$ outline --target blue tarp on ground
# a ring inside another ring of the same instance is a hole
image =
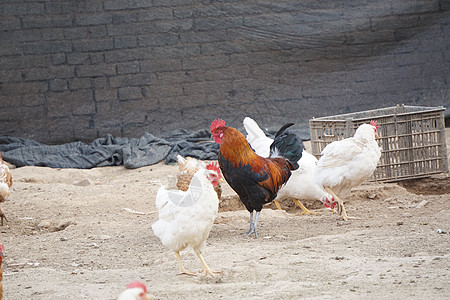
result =
[[[103,138],[99,138],[88,144],[81,142],[75,142],[59,145],[46,145],[29,139],[4,136],[0,137],[0,151],[5,161],[13,164],[18,167],[25,166],[42,166],[56,168],[74,168],[87,169],[96,167],[125,165],[125,168],[133,169],[158,163],[163,160],[168,164],[175,163],[177,155],[188,156],[203,160],[217,160],[219,145],[213,142],[208,130],[190,131],[181,129],[163,137],[157,137],[147,132],[141,138],[124,138],[108,135]]]

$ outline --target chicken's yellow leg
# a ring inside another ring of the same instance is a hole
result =
[[[279,202],[280,201],[275,200],[272,202],[274,202],[278,210],[282,210],[281,206]]]
[[[201,272],[202,272],[203,276],[209,275],[214,278],[214,273],[218,274],[223,272],[221,271],[213,271],[209,268],[200,251],[196,252],[196,254],[199,258],[204,268],[203,269]]]
[[[296,215],[314,214],[319,214],[319,212],[313,212],[307,209],[301,202],[294,198],[292,199],[296,205],[302,209],[302,213]]]
[[[355,217],[351,217],[347,215],[342,199],[339,198],[330,188],[326,187],[325,188],[329,194],[331,194],[338,202],[338,210],[339,214],[344,220],[355,219],[360,219],[362,218]]]
[[[175,251],[179,265],[180,271],[177,275],[187,275],[194,276],[197,275],[193,272],[185,270],[182,264],[180,255],[178,251]]]

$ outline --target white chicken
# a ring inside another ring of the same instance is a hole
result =
[[[126,290],[125,290],[121,293],[117,299],[118,300],[150,300],[150,298],[147,293],[147,289],[145,285],[140,282],[136,281],[127,285]]]
[[[378,137],[376,122],[372,121],[368,124],[363,124],[358,127],[353,137],[348,138],[338,141],[334,141],[325,147],[317,164],[315,175],[315,182],[321,186],[331,194],[338,201],[338,211],[344,220],[350,219],[345,210],[344,204],[342,199],[352,188],[357,186],[370,177],[375,170],[381,155],[381,149],[376,141]]]
[[[5,163],[2,158],[1,153],[0,155],[0,203],[5,201],[9,196],[10,194],[10,188],[12,185],[12,176],[8,166]],[[3,220],[4,220],[8,221],[0,205],[0,225],[3,226]]]
[[[279,200],[291,197],[294,202],[304,211],[300,214],[317,214],[317,212],[311,212],[297,199],[310,200],[321,200],[325,207],[333,209],[336,204],[332,196],[314,182],[314,171],[316,167],[317,159],[305,150],[302,151],[302,156],[298,162],[299,168],[291,173],[291,176],[285,185],[280,189],[274,202],[278,209],[281,210]],[[253,119],[246,117],[243,122],[244,127],[247,133],[246,139],[257,154],[263,157],[268,157],[271,145],[273,140],[265,135],[258,125]]]
[[[216,171],[204,168],[200,168],[193,176],[187,191],[173,190],[167,190],[163,187],[159,188],[156,198],[156,204],[159,214],[159,218],[152,226],[153,232],[161,241],[164,246],[174,251],[178,259],[180,274],[195,275],[195,273],[185,270],[182,264],[179,252],[186,248],[187,246],[191,246],[203,265],[203,275],[209,275],[214,277],[213,273],[220,273],[211,270],[206,263],[202,255],[202,251],[206,245],[206,240],[211,230],[218,211],[219,200],[213,186],[217,184],[220,178]]]

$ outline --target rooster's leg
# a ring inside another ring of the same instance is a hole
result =
[[[302,209],[302,213],[298,214],[300,215],[311,214],[320,214],[317,212],[313,212],[307,209],[301,202],[294,198],[292,199],[296,205]]]
[[[329,194],[330,193],[338,202],[338,211],[340,216],[346,221],[350,219],[360,219],[362,218],[355,217],[351,217],[347,215],[344,205],[343,200],[338,197],[330,188],[326,187],[325,188]]]
[[[179,265],[180,271],[177,275],[188,275],[193,276],[197,275],[195,273],[184,269],[183,265],[182,264],[180,255],[178,251],[175,251]]]
[[[251,212],[250,217],[250,229],[248,233],[247,232],[247,236],[249,236],[253,233],[255,234],[255,238],[257,238],[258,237],[257,228],[258,219],[260,214],[260,210],[259,213],[257,210],[254,221],[253,218],[253,212]]]
[[[219,274],[223,272],[219,271],[214,271],[209,268],[200,251],[195,251],[203,266],[203,270],[200,272],[204,275],[203,276],[209,275],[214,278],[214,273]]]
[[[280,201],[275,200],[272,202],[274,202],[278,210],[282,210],[281,206],[279,202]]]
[[[249,231],[244,234],[250,235],[254,230],[253,216],[253,212],[254,211],[250,212],[250,227]]]
[[[1,207],[0,208],[0,225],[3,226],[3,220],[9,221],[8,220],[5,215]]]

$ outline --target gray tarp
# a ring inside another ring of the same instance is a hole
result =
[[[4,136],[0,137],[0,152],[5,160],[19,167],[24,166],[43,166],[55,168],[75,168],[86,169],[104,166],[114,166],[123,165],[127,168],[132,169],[154,164],[164,160],[166,164],[175,163],[177,155],[188,156],[203,160],[217,160],[219,145],[213,142],[207,130],[194,131],[178,130],[161,138],[146,132],[141,138],[121,138],[108,135],[104,138],[99,138],[88,144],[81,142],[75,142],[59,145],[45,145],[29,139]]]

